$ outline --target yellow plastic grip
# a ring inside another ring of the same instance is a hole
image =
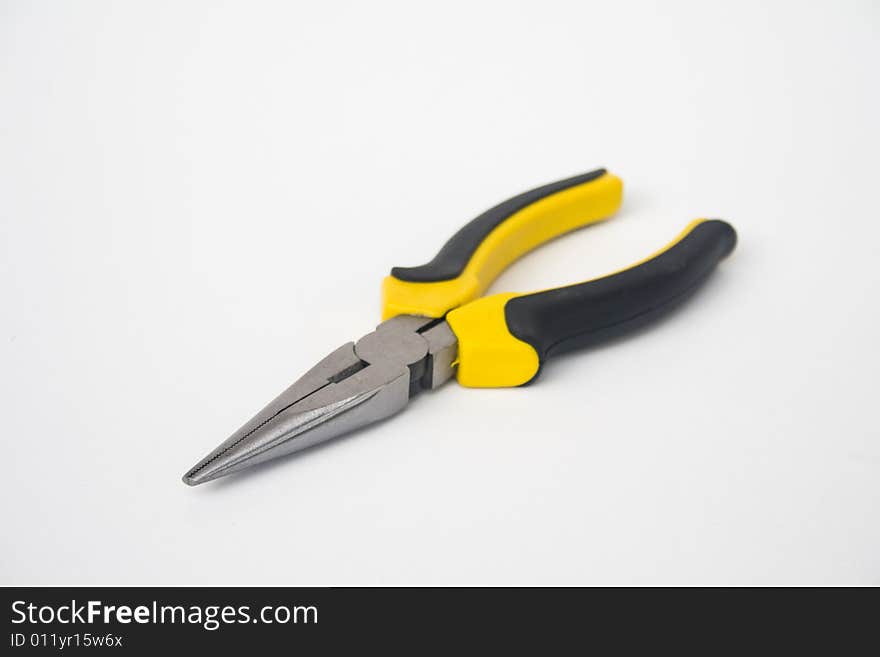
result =
[[[458,383],[466,387],[514,387],[527,383],[539,372],[540,360],[537,351],[529,344],[512,335],[507,326],[505,314],[505,305],[511,299],[520,295],[513,293],[501,293],[478,299],[450,312],[445,319],[458,339],[458,357],[456,375]]]
[[[492,230],[476,249],[461,274],[454,279],[431,282],[415,282],[399,280],[393,276],[385,277],[382,286],[382,320],[401,314],[412,314],[433,317],[442,317],[448,312],[479,297],[502,271],[521,256],[543,243],[572,230],[606,219],[615,213],[621,204],[623,185],[621,179],[611,173],[606,173],[597,179],[551,194],[515,212]]]

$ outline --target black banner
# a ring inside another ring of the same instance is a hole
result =
[[[807,638],[815,649],[824,640],[838,653],[842,645],[874,629],[878,610],[876,590],[736,589],[633,589],[215,588],[3,588],[5,627],[2,654],[155,654],[159,651],[236,651],[271,648],[331,652],[342,648],[399,649],[415,655],[442,647],[464,653],[479,645],[489,648],[534,646],[541,654],[576,645],[625,648],[692,645],[709,649],[738,645],[745,649],[776,644],[790,647],[793,640]]]

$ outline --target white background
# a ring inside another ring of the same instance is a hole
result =
[[[456,2],[433,3],[1,2],[0,15],[0,411],[2,439],[0,584],[619,584],[880,583],[880,432],[877,420],[880,317],[878,313],[880,8],[871,0],[843,2]],[[491,291],[527,291],[601,275],[655,251],[697,215],[726,217],[739,229],[740,245],[699,295],[668,320],[629,339],[550,362],[535,385],[518,390],[467,390],[453,384],[416,400],[402,415],[354,436],[214,484],[189,489],[179,481],[184,471],[331,349],[366,332],[378,321],[379,282],[392,265],[422,264],[462,223],[510,194],[603,165],[626,180],[625,206],[615,219],[544,246],[504,273]]]

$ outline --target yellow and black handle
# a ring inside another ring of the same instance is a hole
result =
[[[431,262],[418,267],[395,267],[383,283],[383,320],[399,314],[413,314],[441,318],[448,312],[480,296],[503,270],[522,255],[554,237],[609,217],[619,208],[622,198],[622,180],[601,169],[533,189],[510,199],[488,210],[467,224],[449,240]]]
[[[386,318],[403,312],[445,318],[459,341],[457,379],[462,385],[474,387],[505,387],[525,384],[537,375],[544,360],[549,356],[612,338],[652,321],[688,297],[736,245],[736,233],[728,223],[718,220],[695,220],[672,242],[656,254],[618,273],[578,284],[529,294],[502,293],[476,299],[504,268],[522,254],[552,237],[610,216],[620,204],[623,185],[617,177],[600,170],[534,189],[492,208],[459,231],[428,265],[407,269],[395,268],[383,284],[383,314]]]

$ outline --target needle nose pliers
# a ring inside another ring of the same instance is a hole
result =
[[[402,411],[411,397],[422,390],[436,388],[455,375],[460,384],[470,387],[506,387],[523,385],[535,378],[548,357],[611,338],[651,321],[688,297],[736,245],[736,232],[722,220],[696,220],[662,250],[635,265],[601,278],[563,287],[526,294],[502,293],[479,298],[501,271],[526,252],[559,235],[612,216],[621,204],[623,184],[618,177],[601,169],[531,189],[488,210],[460,229],[426,265],[393,268],[382,284],[382,323],[372,332],[333,351],[183,476],[184,483],[197,485],[276,457],[295,452]]]

